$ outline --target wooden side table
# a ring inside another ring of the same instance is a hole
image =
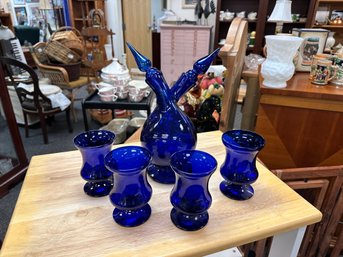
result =
[[[84,122],[85,130],[89,130],[88,124],[88,120],[87,116],[86,109],[108,109],[112,110],[112,114],[112,118],[114,118],[114,112],[113,110],[117,109],[138,110],[146,110],[149,117],[151,111],[152,110],[150,110],[154,94],[155,93],[151,92],[148,97],[144,98],[141,102],[131,102],[127,99],[122,99],[124,100],[118,99],[117,101],[113,102],[105,102],[101,101],[99,95],[98,97],[97,90],[94,92],[85,99],[82,103],[82,109]]]
[[[255,131],[265,137],[267,143],[264,149],[260,153],[259,157],[269,169],[300,167],[341,165],[343,162],[343,88],[337,88],[333,85],[319,86],[310,83],[308,73],[296,73],[291,80],[287,83],[287,87],[282,89],[268,88],[263,86],[260,80],[260,88],[261,96],[256,127]]]

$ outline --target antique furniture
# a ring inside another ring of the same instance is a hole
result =
[[[80,31],[82,30],[82,28],[86,27],[86,23],[88,23],[89,19],[90,18],[86,15],[93,9],[100,9],[104,10],[104,0],[70,0],[72,1],[68,1],[71,19],[71,26],[76,28],[76,29]]]
[[[0,69],[0,98],[1,102],[4,112],[6,120],[2,121],[8,129],[10,135],[4,134],[5,129],[0,131],[1,137],[6,136],[10,137],[11,144],[1,144],[0,151],[1,170],[0,181],[0,197],[6,194],[10,188],[24,178],[28,165],[28,161],[17,124],[16,123],[16,119],[14,114],[11,100],[6,85],[4,69],[1,64]],[[4,162],[8,163],[10,165],[4,165]]]
[[[0,57],[0,63],[5,67],[6,65],[8,74],[10,74],[10,80],[8,84],[13,85],[17,92],[18,96],[22,109],[24,117],[25,127],[25,136],[28,137],[29,135],[29,128],[27,119],[27,115],[35,115],[39,116],[41,128],[42,129],[44,142],[46,145],[48,142],[48,137],[46,123],[45,119],[49,116],[62,112],[61,107],[52,107],[51,100],[47,96],[43,94],[41,89],[39,85],[38,77],[34,70],[27,65],[20,62],[14,59],[4,57]],[[29,75],[29,79],[33,85],[33,89],[34,90],[30,91],[18,86],[18,83],[16,82],[11,74],[11,70],[15,68],[25,70]],[[70,107],[68,106],[65,110],[69,132],[72,132],[72,129],[70,121]]]
[[[227,34],[225,43],[219,52],[219,56],[222,60],[223,64],[227,69],[227,76],[225,80],[225,87],[224,96],[222,102],[222,110],[220,120],[220,130],[224,132],[225,131],[233,128],[233,126],[236,110],[236,100],[238,96],[239,88],[241,80],[241,75],[243,67],[246,47],[247,35],[247,22],[241,18],[235,18],[232,23]]]
[[[342,249],[343,241],[343,234],[340,228],[340,222],[343,211],[343,193],[341,189],[343,185],[343,165],[338,166],[314,167],[304,168],[282,169],[273,170],[272,172],[285,182],[290,187],[300,194],[322,212],[323,217],[321,222],[308,226],[298,254],[299,257],[316,256],[322,256],[339,257]],[[245,252],[247,255],[249,251],[253,251],[256,257],[264,257],[268,252],[270,239],[264,239],[245,246]]]
[[[1,251],[1,256],[24,255],[51,255],[55,256],[78,255],[105,256],[103,255],[122,256],[136,255],[143,256],[201,256],[277,234],[274,238],[270,256],[279,256],[280,243],[284,243],[283,256],[295,256],[298,248],[295,244],[302,237],[303,227],[318,222],[321,218],[321,213],[282,182],[261,164],[257,163],[260,176],[255,184],[255,195],[248,201],[234,201],[227,198],[220,192],[218,185],[222,179],[217,168],[210,180],[209,187],[213,200],[208,224],[204,229],[190,233],[175,228],[170,219],[170,205],[169,196],[173,185],[161,185],[152,181],[153,194],[150,203],[152,210],[151,218],[144,224],[135,228],[124,228],[115,224],[112,218],[113,208],[106,197],[96,199],[86,196],[82,189],[84,183],[79,174],[82,160],[79,151],[71,151],[33,157],[28,171],[5,239]],[[198,149],[205,151],[216,157],[219,164],[224,161],[225,151],[220,139],[222,133],[218,131],[199,134]],[[50,190],[56,188],[63,188],[63,190]],[[286,236],[291,236],[288,242]]]
[[[309,77],[309,73],[296,73],[292,79],[287,83],[287,87],[282,89],[276,89],[260,86],[261,95],[257,121],[255,131],[265,137],[267,143],[265,148],[260,152],[259,158],[269,169],[284,168],[341,165],[343,158],[343,133],[340,132],[343,125],[343,92],[342,88],[337,88],[333,85],[321,86],[316,86],[310,83]]]
[[[76,119],[75,111],[73,107],[74,95],[73,90],[88,84],[91,78],[87,76],[82,76],[78,79],[74,81],[70,81],[69,76],[65,68],[51,65],[44,64],[47,62],[47,57],[44,51],[46,44],[45,42],[40,42],[33,46],[32,56],[37,66],[43,77],[50,78],[52,85],[57,85],[62,88],[70,92],[70,98],[72,102],[71,108],[72,112],[73,118]]]
[[[110,109],[112,110],[112,116],[114,119],[114,112],[113,110],[117,109],[138,110],[146,110],[149,117],[151,109],[150,110],[154,94],[150,93],[148,97],[144,98],[141,102],[132,102],[127,99],[118,99],[114,102],[102,102],[100,99],[100,95],[99,97],[98,93],[97,89],[96,91],[89,95],[82,103],[82,107],[83,115],[85,130],[89,130],[86,109]]]
[[[209,54],[211,29],[211,26],[178,25],[177,25],[161,24],[160,28],[161,30],[161,69],[164,75],[166,82],[170,85],[171,83],[176,81],[182,72],[192,69],[193,63],[202,57]]]

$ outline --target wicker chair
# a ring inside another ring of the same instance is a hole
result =
[[[74,101],[75,99],[74,90],[83,86],[89,84],[90,78],[81,76],[78,80],[70,81],[67,71],[63,68],[58,66],[46,65],[48,61],[47,57],[44,51],[46,44],[45,42],[39,42],[33,46],[32,52],[32,56],[34,61],[36,65],[43,77],[49,78],[52,84],[57,85],[62,89],[68,91],[70,95],[68,95],[72,102],[71,106],[72,114],[75,121],[76,117],[75,111],[73,107]]]
[[[42,93],[39,84],[38,76],[32,68],[25,64],[14,59],[9,58],[5,57],[0,57],[0,64],[6,72],[10,77],[9,85],[13,85],[15,87],[22,109],[24,118],[25,126],[25,136],[28,137],[29,135],[29,129],[27,116],[28,114],[40,116],[40,123],[43,134],[44,143],[47,144],[48,143],[48,139],[46,122],[45,118],[61,112],[63,111],[59,107],[53,108],[51,102],[51,100]],[[12,70],[18,68],[25,71],[29,74],[29,80],[33,85],[33,91],[28,91],[23,88],[17,87],[17,83],[14,79],[12,75]],[[70,105],[64,110],[66,114],[68,129],[71,134],[72,130],[70,120]]]

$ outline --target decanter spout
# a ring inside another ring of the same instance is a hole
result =
[[[131,44],[127,43],[126,43],[133,55],[140,71],[145,72],[147,72],[149,68],[153,67],[152,66],[152,64],[150,60],[146,57],[137,51]]]
[[[206,72],[209,68],[213,60],[214,60],[218,53],[220,49],[221,48],[218,48],[210,54],[202,58],[195,62],[193,66],[193,70],[198,74],[202,74]]]
[[[219,48],[215,50],[215,51],[208,55],[200,59],[194,63],[193,68],[193,69],[181,74],[181,75],[177,81],[171,89],[173,95],[176,101],[191,88],[194,86],[197,80],[197,76],[200,74],[204,74],[207,71],[215,57],[216,57],[220,49],[221,48]]]

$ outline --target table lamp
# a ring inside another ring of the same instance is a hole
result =
[[[287,86],[286,82],[293,76],[295,69],[293,59],[298,49],[304,40],[298,37],[287,35],[288,36],[274,35],[267,35],[266,37],[267,58],[263,63],[261,69],[261,74],[264,79],[263,85],[267,87],[279,88],[283,88]],[[273,21],[277,22],[276,33],[282,32],[282,22],[292,22],[291,11],[291,1],[287,0],[277,0],[273,11],[268,21]]]
[[[274,8],[268,20],[270,22],[276,22],[276,31],[275,29],[276,34],[282,32],[282,23],[285,22],[292,22],[291,7],[292,1],[286,0],[277,0]]]

